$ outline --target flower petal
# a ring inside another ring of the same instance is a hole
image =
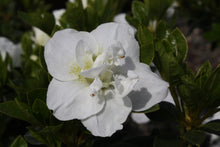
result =
[[[135,40],[134,35],[135,31],[127,24],[119,23],[107,23],[101,25],[91,32],[91,33],[95,38],[98,43],[103,50],[106,50],[112,45],[116,42],[120,42],[122,45],[126,53],[126,56],[130,56],[135,61],[139,61],[139,55],[140,55],[138,42]]]
[[[143,113],[131,113],[131,117],[134,122],[138,124],[142,124],[146,123],[150,121],[148,117]]]
[[[103,108],[105,102],[104,99],[101,99],[96,96],[92,97],[90,96],[89,89],[90,91],[89,86],[87,83],[80,81],[61,82],[56,80],[57,79],[53,79],[50,83],[48,88],[47,97],[47,105],[49,109],[53,110],[54,116],[60,120],[61,120],[84,119],[101,111]]]
[[[125,122],[128,116],[131,111],[131,103],[128,97],[121,98],[119,97],[115,97],[111,94],[113,93],[109,93],[109,97],[106,100],[106,104],[103,110],[97,114],[86,119],[82,121],[83,124],[93,135],[98,136],[107,137],[105,136],[110,136],[115,132],[123,128],[122,123]]]
[[[137,63],[136,66],[135,73],[138,75],[139,79],[139,83],[138,81],[134,88],[134,89],[128,96],[131,98],[133,110],[136,111],[142,111],[148,109],[154,105],[162,101],[162,100],[167,97],[169,84],[161,79],[160,77],[151,71],[148,65],[141,63]]]
[[[76,56],[75,52],[77,43],[81,40],[82,40],[89,44],[91,49],[96,49],[97,45],[93,37],[87,32],[77,32],[76,30],[70,29],[66,29],[61,31],[56,32],[52,38],[48,41],[45,47],[45,51],[44,54],[49,73],[55,78],[62,81],[67,81],[72,80],[78,78],[78,76],[74,75],[75,74],[71,72],[71,66],[76,63]]]
[[[97,77],[100,73],[108,68],[108,65],[100,65],[102,66],[95,67],[88,70],[86,70],[80,73],[80,75],[81,75],[88,78],[93,78]]]

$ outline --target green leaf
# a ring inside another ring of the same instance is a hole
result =
[[[179,139],[175,136],[157,136],[154,141],[154,143],[153,147],[178,147],[182,145],[182,143],[180,139]]]
[[[0,103],[0,112],[12,117],[22,120],[26,121],[32,124],[39,124],[38,120],[33,116],[32,112],[30,107],[24,103],[20,102],[19,101],[15,99],[15,101],[10,101],[2,103]]]
[[[160,109],[157,111],[152,112],[150,113],[146,113],[147,117],[154,121],[165,121],[163,122],[170,121],[175,121],[179,120],[178,112],[175,106],[172,104],[168,102],[163,102],[159,103],[159,105]]]
[[[36,89],[29,92],[27,96],[28,100],[28,104],[31,106],[32,106],[35,100],[38,99],[43,100],[41,101],[46,102],[46,97],[47,89],[46,89],[40,88],[42,89]]]
[[[194,145],[199,145],[203,143],[205,139],[206,136],[204,132],[199,130],[193,130],[191,131],[190,131],[183,135],[183,139],[187,140],[188,142]]]
[[[25,140],[24,140],[22,136],[18,136],[13,142],[10,147],[28,147],[28,145]]]
[[[196,80],[197,84],[201,87],[204,87],[204,85],[211,73],[212,69],[211,65],[209,61],[206,62],[201,66],[196,75]]]
[[[149,1],[149,9],[150,7],[149,14],[149,18],[152,20],[161,20],[166,14],[167,9],[170,7],[174,0],[144,0],[146,1],[144,2]]]
[[[39,120],[42,122],[46,123],[46,125],[49,121],[51,113],[47,106],[46,106],[45,102],[39,99],[36,99],[33,104],[32,109],[35,115],[38,119]]]
[[[139,25],[138,30],[138,39],[140,44],[149,44],[153,43],[154,39],[153,33],[145,26],[143,25]]]
[[[79,31],[84,30],[86,30],[85,26],[86,20],[85,22],[86,17],[85,12],[87,12],[83,9],[81,1],[77,1],[76,3],[67,3],[67,7],[66,10],[62,16],[61,15],[60,22],[61,26],[65,29],[66,28],[73,28]]]
[[[46,33],[50,36],[53,30],[55,23],[55,19],[53,15],[49,13],[45,13],[39,12],[29,13],[19,12],[18,14],[21,19],[26,23],[32,26],[34,26],[40,29]]]
[[[135,27],[136,28],[138,28],[139,24],[138,20],[137,19],[130,16],[131,15],[126,14],[126,19],[129,23],[131,25]]]
[[[220,81],[219,83],[220,79],[220,66],[218,66],[209,77],[206,83],[204,88],[206,91],[208,95],[207,96],[208,98],[207,103],[208,101],[207,106],[213,107],[216,107],[220,105]]]
[[[47,145],[48,146],[56,146],[56,144],[60,144],[60,142],[58,138],[57,139],[59,131],[62,129],[63,125],[64,124],[59,124],[61,125],[53,126],[47,126],[41,129],[38,128],[28,127],[28,129],[34,138],[35,138],[39,141]]]
[[[156,38],[160,40],[161,40],[168,37],[167,34],[168,36],[168,32],[165,22],[161,21],[160,21],[157,26],[156,31]]]
[[[133,1],[132,4],[132,11],[134,18],[135,18],[140,22],[138,23],[143,24],[147,26],[148,24],[148,9],[145,4],[139,1]]]
[[[180,62],[183,62],[185,59],[186,58],[188,49],[187,42],[184,36],[181,31],[177,28],[170,34],[174,37],[174,40],[171,41],[172,44],[176,45],[175,51],[176,55],[176,56]]]
[[[206,131],[210,133],[217,134],[215,135],[220,135],[220,120],[214,120],[209,122],[205,124],[204,124],[200,127],[201,129]]]
[[[140,51],[141,55],[140,57],[140,61],[145,63],[149,65],[151,65],[149,64],[153,61],[154,55],[154,45],[153,43],[154,37],[152,33],[147,27],[143,26],[139,26],[138,31],[138,38],[140,45]]]

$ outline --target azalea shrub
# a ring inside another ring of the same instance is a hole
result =
[[[213,67],[209,61],[204,62],[202,66],[196,71],[190,68],[187,62],[188,46],[187,39],[177,25],[184,11],[182,1],[168,0],[146,0],[142,1],[134,0],[71,0],[64,2],[65,6],[57,7],[58,1],[34,1],[30,3],[26,1],[15,2],[8,0],[0,1],[0,7],[12,5],[17,6],[16,16],[14,8],[10,13],[13,17],[8,21],[6,12],[0,16],[4,18],[0,33],[0,140],[0,146],[25,147],[45,146],[54,147],[74,146],[79,147],[113,147],[117,146],[134,147],[150,146],[154,147],[169,146],[211,146],[218,143],[220,131],[220,66]],[[213,28],[219,31],[219,26],[214,24]],[[212,41],[209,33],[205,38]],[[14,21],[19,20],[16,27]]]

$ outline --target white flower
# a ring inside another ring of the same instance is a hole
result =
[[[53,112],[54,116],[60,120],[68,120],[77,119],[81,120],[84,126],[95,136],[110,136],[116,131],[122,129],[122,124],[127,118],[132,109],[135,111],[142,111],[147,109],[161,101],[167,96],[168,88],[168,84],[160,79],[157,75],[151,72],[149,66],[139,62],[139,46],[134,37],[134,30],[129,26],[125,24],[115,23],[107,23],[101,25],[91,32],[90,33],[81,31],[81,32],[71,29],[67,29],[56,32],[46,45],[44,54],[48,70],[53,78],[48,88],[47,97],[47,105]]]
[[[52,12],[54,16],[56,25],[59,25],[60,27],[60,23],[59,20],[64,13],[65,11],[65,9],[57,9],[59,10],[55,10]]]
[[[0,53],[1,55],[3,60],[5,60],[7,52],[9,54],[13,61],[13,66],[15,67],[19,67],[21,58],[20,57],[22,53],[22,51],[21,44],[15,44],[11,41],[8,39],[4,37],[0,37]]]
[[[45,46],[46,42],[50,39],[49,35],[48,35],[40,29],[36,27],[33,27],[34,35],[35,36],[31,36],[31,39],[37,44],[43,46]]]

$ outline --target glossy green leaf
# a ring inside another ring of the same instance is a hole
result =
[[[18,136],[13,142],[10,147],[28,147],[28,145],[25,140],[24,140],[22,136]]]
[[[133,1],[132,6],[132,11],[134,18],[135,18],[140,22],[138,23],[143,24],[147,26],[148,24],[148,9],[145,4],[139,1]]]
[[[181,31],[177,28],[171,33],[172,37],[173,35],[175,40],[172,40],[171,43],[172,44],[176,45],[175,52],[177,59],[181,62],[183,62],[185,59],[187,54],[188,48],[187,42],[184,36]]]
[[[149,65],[153,60],[154,56],[154,45],[153,43],[154,37],[152,33],[147,27],[143,26],[139,26],[138,31],[138,38],[140,45],[140,61]]]
[[[50,36],[54,27],[55,23],[55,19],[53,15],[49,13],[43,13],[39,12],[29,13],[19,12],[18,14],[23,21],[28,24],[32,26],[34,26],[40,29],[46,33]]]

